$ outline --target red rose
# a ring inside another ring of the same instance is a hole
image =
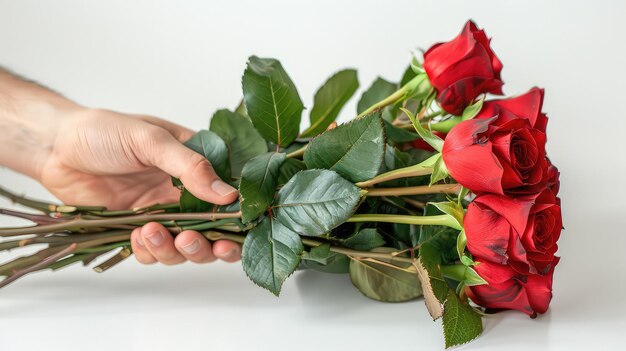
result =
[[[548,166],[545,151],[547,117],[541,111],[544,90],[534,88],[526,94],[513,98],[486,102],[476,118],[459,123],[447,134],[442,151],[444,162],[451,176],[462,185],[476,193],[487,192],[499,194],[515,194],[536,193],[545,187]]]
[[[499,309],[511,309],[518,310],[527,314],[533,318],[539,313],[545,313],[548,309],[552,294],[553,271],[560,258],[555,257],[551,265],[552,269],[544,275],[525,275],[517,272],[508,266],[487,262],[479,262],[474,268],[479,275],[488,283],[465,288],[469,298],[477,304],[486,308]]]
[[[560,173],[557,168],[558,167],[554,166],[548,159],[548,163],[549,165],[547,171],[547,185],[554,195],[557,195],[560,189]]]
[[[437,99],[444,110],[454,115],[460,115],[467,106],[480,94],[487,93],[502,95],[502,83],[500,75],[503,66],[490,47],[490,41],[483,30],[478,29],[472,21],[468,21],[460,34],[450,42],[435,44],[424,55],[424,68],[432,85],[437,91]]]
[[[558,247],[557,243],[562,227],[561,210],[553,193],[548,188],[539,194],[522,196],[511,198],[493,194],[485,194],[477,196],[470,204],[464,219],[464,227],[467,238],[467,247],[470,253],[483,260],[501,264],[508,264],[521,273],[545,274],[552,269],[551,265]]]

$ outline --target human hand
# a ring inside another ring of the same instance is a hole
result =
[[[58,121],[55,137],[40,164],[35,176],[41,183],[64,203],[79,205],[103,205],[111,209],[124,209],[178,201],[179,190],[172,186],[170,176],[178,177],[188,190],[197,197],[214,204],[229,204],[237,199],[237,190],[219,179],[209,162],[201,155],[185,147],[182,143],[192,137],[194,132],[188,129],[155,117],[139,115],[126,115],[110,111],[79,108]],[[138,261],[145,264],[160,262],[166,264],[176,264],[188,260],[199,263],[211,262],[218,258],[228,262],[234,262],[240,258],[241,248],[235,243],[228,241],[218,241],[212,244],[196,231],[184,231],[173,238],[164,226],[157,223],[149,223],[132,231],[131,244]]]

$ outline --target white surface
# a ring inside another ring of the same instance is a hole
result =
[[[565,230],[560,241],[561,262],[556,271],[551,312],[533,321],[519,313],[504,313],[485,319],[486,333],[463,350],[553,350],[624,349],[619,337],[626,326],[624,256],[626,150],[624,104],[626,5],[620,1],[517,2],[451,1],[385,1],[211,1],[0,1],[0,64],[50,86],[86,105],[161,116],[194,128],[205,127],[212,112],[220,107],[234,107],[240,99],[240,77],[249,54],[279,57],[295,82],[309,109],[315,89],[333,72],[346,66],[358,68],[362,88],[368,86],[377,74],[398,81],[414,45],[425,47],[456,35],[467,18],[474,18],[493,38],[493,47],[504,63],[505,93],[515,95],[537,84],[547,90],[544,110],[550,114],[548,153],[561,170]],[[381,304],[366,299],[350,286],[349,277],[310,272],[299,273],[287,281],[280,300],[250,283],[237,264],[158,266],[143,267],[131,260],[101,276],[77,266],[58,273],[38,273],[0,291],[0,350],[292,350],[335,349],[382,350],[390,349],[443,350],[443,339],[439,324],[430,321],[422,301],[399,304]],[[7,170],[0,170],[0,184],[36,197],[51,198],[39,185]],[[356,103],[352,100],[342,118],[351,115]],[[0,226],[12,223],[0,217]]]

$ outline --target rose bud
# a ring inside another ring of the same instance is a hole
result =
[[[491,49],[489,40],[483,30],[479,29],[472,21],[468,21],[460,34],[449,42],[436,44],[425,52],[423,66],[432,85],[437,90],[437,99],[443,109],[453,115],[461,115],[464,109],[480,94],[487,93],[502,95],[502,82],[500,75],[502,64]]]
[[[518,310],[525,313],[533,318],[539,313],[545,313],[548,309],[552,294],[553,271],[560,258],[555,257],[551,265],[552,269],[544,275],[528,275],[520,274],[510,267],[485,261],[473,266],[475,270],[488,284],[466,287],[466,293],[471,300],[482,307],[494,309],[509,309]]]
[[[453,127],[446,137],[442,152],[443,159],[450,175],[459,183],[476,193],[486,192],[500,194],[520,194],[535,193],[542,190],[546,185],[548,164],[545,151],[547,117],[541,111],[544,90],[534,88],[526,94],[512,98],[486,102],[481,111],[474,119],[462,122]]]
[[[502,264],[508,264],[521,273],[544,274],[550,271],[554,256],[558,248],[557,244],[562,228],[561,210],[556,198],[548,188],[539,194],[514,198],[510,198],[493,194],[483,194],[476,197],[470,204],[464,219],[464,226],[467,239],[467,247],[470,253],[484,261]]]

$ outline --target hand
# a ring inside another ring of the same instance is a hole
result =
[[[182,143],[191,137],[195,132],[178,125],[154,117],[138,115],[131,116],[104,110],[93,110],[80,108],[58,121],[57,133],[36,174],[39,181],[64,203],[79,205],[102,205],[112,209],[126,209],[160,203],[178,202],[179,190],[172,186],[170,176],[178,177],[190,192],[199,198],[215,204],[229,204],[237,199],[237,190],[219,179],[209,162],[201,155],[185,147]],[[138,261],[145,264],[160,262],[166,264],[177,264],[188,260],[199,263],[211,262],[218,258],[228,262],[239,260],[241,249],[237,244],[229,241],[219,241],[212,244],[196,231],[183,231],[174,239],[163,225],[156,223],[149,223],[132,231],[131,244]]]

